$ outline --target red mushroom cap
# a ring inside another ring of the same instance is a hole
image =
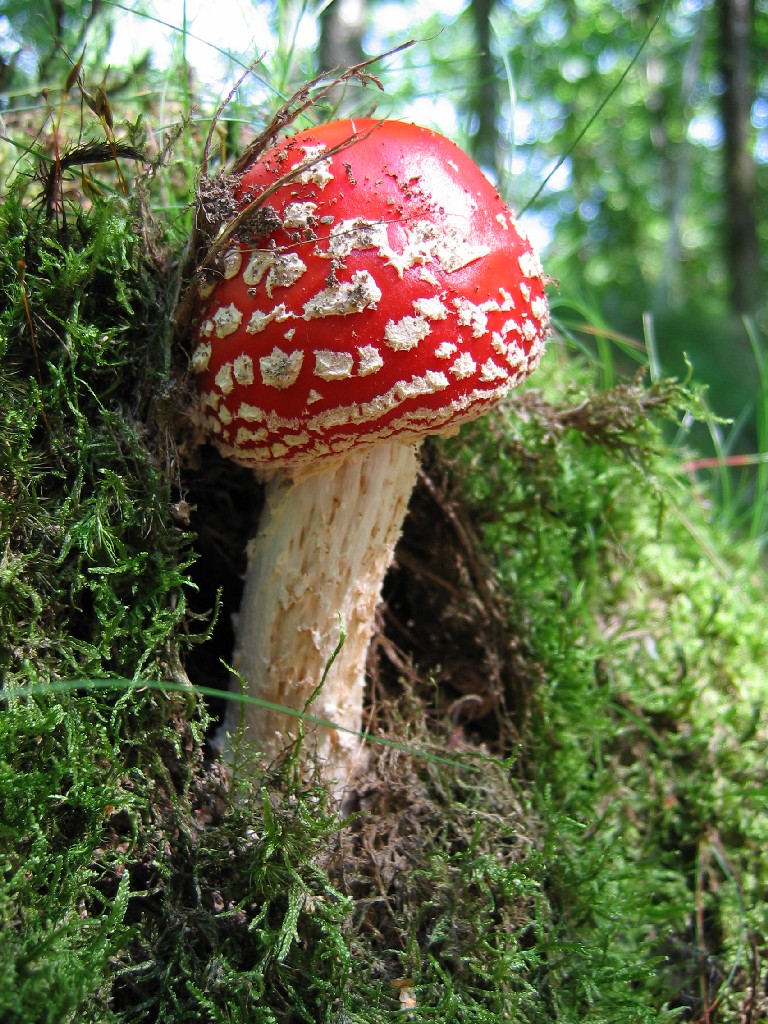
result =
[[[337,121],[299,133],[281,142],[243,172],[236,197],[240,210],[271,188],[255,216],[269,233],[247,235],[244,222],[223,255],[211,287],[201,293],[191,362],[199,381],[202,419],[224,453],[253,468],[295,468],[388,438],[417,439],[477,417],[533,371],[541,356],[549,320],[541,265],[506,205],[480,170],[455,144],[434,131],[398,121]]]

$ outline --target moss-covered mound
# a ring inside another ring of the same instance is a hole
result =
[[[7,196],[0,215],[0,395],[0,673],[0,1020],[11,1022],[377,1022],[388,1021],[535,1022],[756,1021],[768,1014],[763,964],[768,953],[766,650],[768,590],[752,549],[707,525],[707,496],[694,489],[663,440],[665,423],[691,403],[682,387],[634,382],[596,394],[589,368],[554,341],[538,385],[448,444],[432,447],[387,589],[371,668],[370,727],[378,737],[355,814],[342,821],[300,767],[299,751],[268,771],[241,757],[229,778],[204,745],[211,703],[189,686],[225,685],[243,553],[259,496],[255,483],[194,443],[186,417],[185,352],[172,338],[173,245],[152,237],[138,202],[101,198],[62,217],[42,213],[20,193]]]

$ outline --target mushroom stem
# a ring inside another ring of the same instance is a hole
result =
[[[234,668],[246,682],[248,694],[301,712],[315,692],[340,637],[340,618],[346,631],[346,640],[328,672],[322,688],[311,705],[311,713],[354,732],[361,729],[366,658],[383,581],[399,537],[419,467],[417,447],[411,443],[391,439],[329,463],[323,470],[296,479],[279,472],[267,484],[266,500],[257,535],[249,543],[245,588],[237,624]],[[219,741],[226,754],[226,734],[244,724],[245,738],[254,743],[267,761],[274,759],[297,734],[297,718],[250,704],[231,702]],[[361,763],[361,743],[355,733],[314,725],[305,725],[306,741],[341,790]]]

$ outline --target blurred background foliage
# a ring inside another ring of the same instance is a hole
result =
[[[3,119],[3,172],[18,166],[24,144],[42,150],[63,117],[76,120],[84,102],[106,97],[110,121],[141,124],[157,154],[184,121],[183,151],[167,162],[154,203],[184,231],[199,152],[212,112],[252,60],[260,63],[237,90],[216,134],[224,156],[233,154],[295,88],[325,68],[349,65],[413,39],[416,44],[387,58],[376,69],[385,90],[350,88],[319,114],[371,112],[412,119],[448,133],[475,156],[522,218],[544,253],[546,269],[560,283],[555,312],[585,346],[593,346],[596,325],[613,339],[641,339],[622,347],[647,349],[661,372],[685,376],[687,356],[697,378],[710,386],[711,406],[737,422],[729,450],[760,451],[762,440],[756,414],[763,399],[754,346],[765,339],[768,212],[768,0],[424,0],[416,5],[404,0],[220,0],[216,3],[178,0],[5,0],[0,17],[0,113]],[[85,98],[70,79],[81,55]]]

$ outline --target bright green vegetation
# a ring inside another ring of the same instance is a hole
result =
[[[658,421],[681,399],[680,391],[664,383],[650,390],[631,384],[602,395],[591,392],[586,378],[566,390],[575,368],[565,356],[546,387],[556,405],[542,404],[529,393],[506,420],[489,431],[478,425],[461,460],[469,472],[464,485],[484,523],[483,532],[529,665],[539,670],[541,681],[533,690],[521,761],[544,826],[549,895],[558,941],[549,969],[565,969],[571,985],[586,998],[596,977],[615,988],[624,968],[635,994],[640,972],[658,1000],[689,1008],[695,1020],[710,1006],[713,1020],[739,1020],[750,1007],[759,1017],[759,965],[768,932],[765,698],[768,685],[767,616],[764,573],[750,549],[706,525],[707,494],[693,491],[679,469],[681,454],[664,450]],[[573,1019],[623,1019],[604,1005],[593,1017],[582,1007]]]
[[[708,498],[679,469],[686,455],[664,440],[697,398],[675,383],[628,383],[600,392],[589,364],[555,339],[537,382],[504,410],[429,453],[427,485],[417,493],[391,589],[388,637],[401,646],[398,662],[380,655],[374,729],[400,745],[376,748],[359,815],[341,822],[328,807],[321,787],[302,780],[293,759],[269,774],[242,763],[231,786],[203,747],[208,712],[186,681],[207,682],[202,663],[229,655],[214,646],[213,613],[198,615],[197,587],[221,588],[222,620],[238,601],[209,566],[201,577],[199,548],[218,512],[187,509],[186,499],[229,487],[211,455],[206,493],[186,416],[185,356],[170,329],[177,244],[152,232],[137,201],[107,196],[46,222],[30,188],[7,196],[0,214],[0,394],[0,667],[4,691],[0,720],[0,1016],[4,1022],[345,1022],[420,1021],[635,1024],[673,1019],[739,1022],[768,1014],[760,966],[768,954],[768,768],[764,760],[768,591],[754,545],[709,522]],[[140,687],[141,679],[177,683],[170,693]],[[412,616],[411,650],[396,626]],[[87,681],[135,679],[106,690]],[[472,718],[463,710],[480,701],[486,710]],[[246,533],[227,542],[242,553]]]

